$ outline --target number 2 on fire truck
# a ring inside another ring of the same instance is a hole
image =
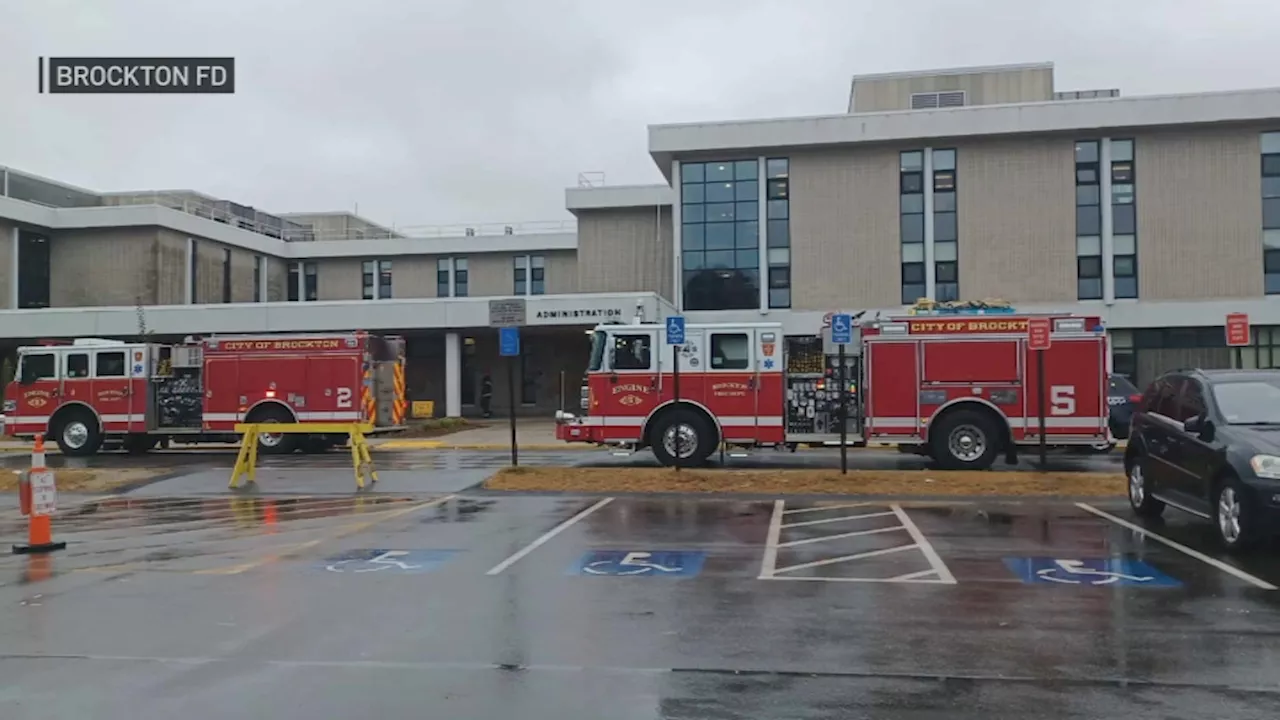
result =
[[[1076,411],[1075,390],[1074,386],[1053,386],[1050,391],[1051,414],[1057,416],[1073,415]]]
[[[348,408],[352,407],[352,392],[351,388],[345,387],[337,388],[337,395],[336,404],[338,408]]]

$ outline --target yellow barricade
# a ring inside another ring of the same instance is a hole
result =
[[[349,439],[357,489],[364,489],[366,474],[370,483],[376,483],[378,479],[365,434],[373,429],[373,425],[356,423],[252,423],[235,425],[235,432],[242,434],[242,442],[229,485],[231,489],[239,488],[239,478],[247,474],[248,482],[255,482],[259,436],[263,433],[278,434],[346,434]]]

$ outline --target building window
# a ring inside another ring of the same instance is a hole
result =
[[[393,297],[392,292],[392,262],[389,260],[380,260],[378,263],[378,295],[379,299],[390,299]]]
[[[759,282],[759,168],[757,159],[682,164],[680,184],[682,218],[681,239],[683,306],[688,310],[757,309],[760,305]],[[784,207],[780,211],[784,220],[787,211]]]
[[[291,302],[295,302],[300,300],[300,278],[301,268],[299,263],[290,263],[288,268],[287,289],[287,300]]]
[[[468,274],[466,258],[439,258],[437,262],[437,297],[466,297],[468,293]]]
[[[18,236],[18,266],[17,270],[18,292],[18,309],[50,308],[51,286],[51,267],[50,242],[48,237],[36,233],[20,230]]]
[[[540,295],[545,294],[545,257],[538,255],[533,256],[514,256],[513,265],[514,295]]]
[[[304,282],[303,295],[305,301],[316,301],[318,298],[318,270],[316,262],[305,262],[303,265],[303,278]]]
[[[789,308],[791,304],[789,221],[789,160],[785,158],[768,158],[766,162],[766,208],[767,218],[766,237],[767,243],[766,254],[768,278],[768,304],[770,308],[779,309]]]
[[[1270,295],[1280,294],[1280,132],[1268,132],[1261,135],[1262,206],[1262,231],[1264,255],[1264,270],[1265,292]]]
[[[264,266],[265,261],[263,256],[255,255],[254,260],[254,269],[253,282],[254,286],[253,295],[253,302],[263,302],[263,288]]]
[[[1075,142],[1076,209],[1077,298],[1083,300],[1103,299],[1102,246],[1101,241],[1102,227],[1099,167],[1100,141],[1091,140]]]
[[[1114,298],[1133,299],[1138,297],[1135,183],[1134,141],[1130,138],[1110,141],[1110,157],[1112,220],[1112,255],[1114,286]]]
[[[935,278],[934,299],[940,302],[959,300],[958,279],[958,228],[956,188],[956,149],[937,149],[931,151],[933,177],[932,186],[933,234],[932,238]]]
[[[232,251],[228,248],[224,248],[223,252],[222,273],[222,303],[232,303]]]
[[[925,222],[924,153],[922,149],[900,152],[900,232],[901,254],[901,302],[905,305],[911,305],[927,295],[925,264]]]

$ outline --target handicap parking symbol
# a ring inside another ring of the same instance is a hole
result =
[[[324,560],[320,567],[330,572],[350,574],[380,573],[385,574],[421,574],[437,569],[459,551],[455,550],[400,550],[378,549],[359,549],[345,552]]]
[[[688,551],[594,551],[586,554],[571,568],[570,575],[684,578],[696,576],[701,570],[705,560],[705,553]]]
[[[1027,584],[1050,584],[1086,586],[1138,586],[1168,588],[1182,586],[1178,580],[1141,561],[1121,557],[1111,558],[1004,558],[1005,566]]]

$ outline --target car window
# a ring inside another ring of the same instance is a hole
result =
[[[1151,412],[1159,414],[1175,420],[1179,412],[1180,393],[1185,379],[1179,376],[1167,376],[1157,381],[1157,395],[1154,399],[1154,403],[1147,409]]]
[[[1183,422],[1192,418],[1201,416],[1206,411],[1205,399],[1201,385],[1197,380],[1187,379],[1183,385],[1183,389],[1180,400],[1178,413],[1173,419]]]
[[[638,335],[615,335],[612,362],[612,370],[647,370],[651,368],[650,336],[646,334]]]
[[[1249,381],[1217,383],[1212,386],[1212,393],[1219,413],[1227,424],[1280,424],[1280,379],[1267,381]]]

